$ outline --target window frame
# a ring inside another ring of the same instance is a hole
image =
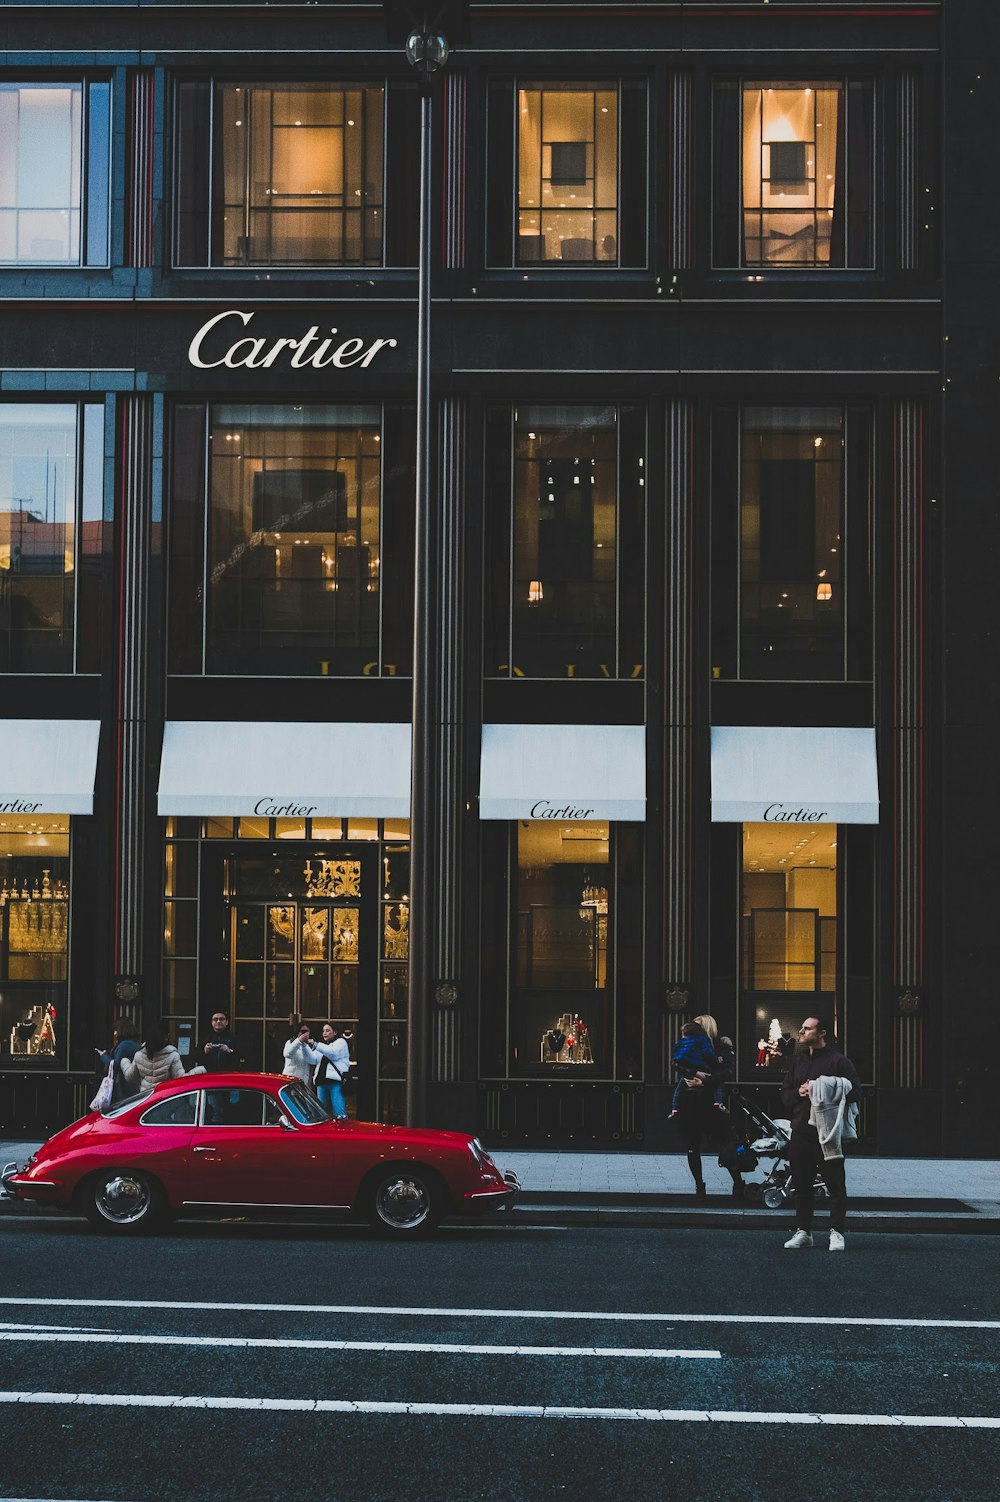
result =
[[[872,276],[880,273],[882,218],[878,211],[883,173],[880,112],[881,98],[880,81],[874,74],[854,71],[820,72],[804,79],[804,69],[790,71],[786,68],[718,77],[713,80],[710,122],[710,144],[712,164],[709,227],[710,266],[713,272],[743,273],[757,280],[776,276],[810,278],[820,275]],[[750,261],[746,256],[744,176],[743,157],[744,99],[747,88],[785,87],[795,84],[815,90],[835,86],[840,90],[844,115],[844,158],[843,259],[838,263],[809,263]],[[867,160],[869,184],[866,198],[868,254],[864,260],[850,259],[851,190],[851,171],[852,91],[861,88],[868,91],[871,136]],[[721,102],[727,89],[735,90],[736,114],[733,140],[720,140]],[[735,203],[730,205],[722,196],[727,190],[725,166],[735,161],[736,186]],[[734,235],[737,249],[734,259],[719,250],[731,218],[730,235]]]
[[[112,161],[115,124],[114,91],[110,78],[86,72],[63,77],[48,75],[36,78],[25,77],[23,73],[0,80],[0,89],[11,91],[27,88],[81,88],[81,120],[79,144],[79,247],[76,259],[59,261],[29,259],[0,260],[0,273],[37,270],[45,273],[108,268],[111,264],[111,231]],[[12,211],[20,212],[15,204]]]
[[[601,276],[624,272],[648,270],[651,263],[652,165],[649,147],[651,117],[651,88],[648,76],[620,73],[601,76],[600,69],[583,79],[554,70],[545,75],[518,73],[492,79],[487,85],[485,151],[485,269],[559,276],[597,273]],[[521,90],[571,89],[575,86],[581,90],[613,89],[617,97],[616,186],[616,256],[608,260],[564,261],[560,259],[523,260],[519,259],[520,173],[520,118],[517,101]],[[641,183],[626,183],[626,155],[622,143],[626,130],[642,141]],[[641,106],[632,118],[634,100],[641,90]],[[505,127],[503,116],[509,107],[510,118]]]
[[[256,261],[241,263],[212,259],[215,222],[224,205],[216,200],[217,115],[216,100],[219,87],[238,84],[236,79],[214,72],[196,75],[174,75],[171,97],[171,141],[169,153],[169,266],[175,271],[206,271],[216,274],[258,276],[263,269],[291,275],[340,273],[351,276],[390,269],[414,269],[419,259],[415,233],[406,230],[416,211],[416,180],[407,185],[405,163],[397,164],[390,173],[391,143],[401,138],[416,147],[416,132],[407,128],[406,110],[417,98],[415,87],[387,75],[329,78],[312,75],[305,79],[260,75],[240,76],[240,87],[278,90],[304,83],[324,85],[332,89],[383,90],[382,117],[381,249],[377,260],[368,261]],[[183,140],[181,99],[184,87],[200,85],[207,90],[207,164],[204,200],[196,210],[204,219],[205,258],[189,258],[182,252],[181,197]]]
[[[194,1089],[169,1096],[162,1100],[150,1104],[139,1116],[138,1125],[155,1129],[168,1127],[176,1129],[193,1130],[201,1124],[203,1114],[205,1089],[201,1087],[195,1087]],[[195,1097],[195,1116],[192,1122],[185,1123],[147,1120],[149,1112],[190,1097]]]

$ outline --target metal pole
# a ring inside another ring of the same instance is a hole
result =
[[[428,1041],[431,974],[433,898],[432,894],[434,697],[432,659],[434,596],[433,517],[431,501],[432,449],[431,354],[432,98],[431,80],[421,82],[420,117],[420,221],[419,225],[414,603],[411,770],[407,1066],[406,1122],[410,1125],[425,1125],[429,1055]]]

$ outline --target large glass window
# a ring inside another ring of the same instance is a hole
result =
[[[0,403],[0,672],[91,672],[99,670],[100,624],[100,590],[105,532],[103,512],[103,405]]]
[[[514,984],[517,997],[513,1061],[518,1070],[565,1065],[581,1066],[585,1072],[611,1073],[611,1010],[609,1006],[610,837],[608,824],[562,825],[529,820],[516,825],[516,935]]]
[[[490,567],[494,591],[491,640],[491,672],[504,676],[583,677],[642,676],[642,528],[645,464],[640,414],[610,407],[524,405],[513,411],[513,507],[500,488],[502,468],[495,470],[496,492],[490,503]],[[496,418],[498,456],[503,416]]]
[[[518,95],[518,257],[519,261],[618,261],[618,89],[591,85],[553,84],[520,88]]]
[[[644,85],[638,82],[535,82],[503,80],[492,84],[489,103],[488,258],[492,265],[598,263],[607,266],[638,266],[646,264],[646,144],[648,136]]]
[[[744,1008],[744,1057],[750,1064],[743,1074],[764,1076],[786,1068],[802,1019],[811,1013],[834,1014],[838,982],[838,826],[760,823],[743,825],[742,894],[742,989],[747,999]]]
[[[743,411],[740,548],[740,676],[755,678],[844,678],[844,456],[843,411],[839,408],[748,408]]]
[[[171,538],[172,661],[179,670],[224,674],[297,675],[377,675],[380,667],[382,486],[382,415],[379,407],[340,407],[221,405],[210,408],[207,426],[207,476],[199,452],[205,442],[204,408],[180,408],[175,425],[174,502]],[[204,521],[206,479],[208,520]]]
[[[108,262],[108,187],[110,127],[110,86],[106,83],[34,83],[0,82],[0,259],[0,265],[68,266]]]
[[[716,98],[716,171],[715,264],[798,268],[865,267],[873,265],[873,93],[868,81],[753,81],[719,85]]]
[[[69,942],[69,819],[64,817],[1,816],[0,821],[0,1051],[17,1063],[36,1059],[50,1062],[64,1056]]]
[[[410,205],[406,180],[414,162],[413,91],[372,84],[350,84],[320,81],[249,83],[194,81],[179,84],[177,109],[175,259],[179,265],[376,266],[414,261],[413,227],[406,222]],[[399,185],[390,185],[387,203],[385,169],[387,134]]]

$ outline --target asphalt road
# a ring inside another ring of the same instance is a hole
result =
[[[433,1242],[391,1247],[354,1228],[185,1225],[166,1236],[123,1242],[40,1217],[4,1215],[0,1234],[0,1497],[174,1502],[349,1497],[371,1502],[523,1502],[575,1496],[598,1499],[887,1499],[984,1502],[1000,1498],[1000,1286],[996,1239],[852,1234],[848,1254],[786,1253],[772,1231],[446,1227]]]

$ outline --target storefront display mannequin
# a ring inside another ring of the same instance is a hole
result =
[[[715,1048],[717,1066],[712,1072],[700,1070],[691,1078],[686,1080],[676,1121],[686,1147],[688,1163],[694,1181],[696,1197],[705,1199],[707,1192],[702,1170],[701,1155],[706,1142],[716,1155],[730,1142],[733,1133],[728,1111],[716,1109],[714,1104],[715,1090],[732,1077],[735,1069],[735,1060],[730,1040],[720,1038],[716,1019],[708,1014],[702,1014],[692,1019],[704,1029]],[[745,1196],[742,1178],[735,1169],[729,1169],[733,1197],[740,1200]]]

